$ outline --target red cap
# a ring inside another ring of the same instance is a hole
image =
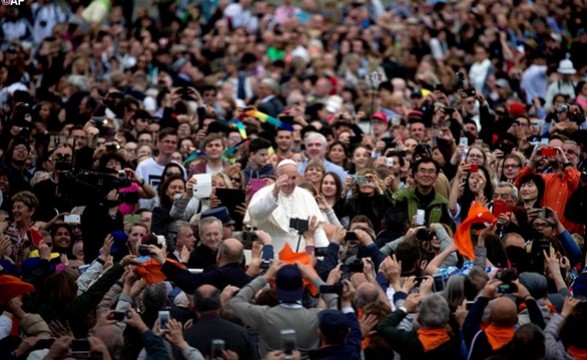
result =
[[[370,117],[373,119],[377,119],[387,123],[388,121],[387,116],[382,112],[376,112]]]
[[[525,115],[526,113],[526,106],[520,103],[512,103],[510,106],[509,111],[511,116],[515,117]]]

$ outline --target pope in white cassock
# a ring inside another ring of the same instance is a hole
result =
[[[315,215],[320,223],[324,223],[325,219],[314,198],[310,192],[295,185],[298,175],[298,166],[294,161],[287,159],[279,163],[276,172],[276,182],[259,190],[251,199],[244,219],[244,223],[264,231],[271,235],[274,248],[278,254],[287,242],[295,252],[299,240],[299,251],[304,251],[306,245],[304,239],[299,236],[297,230],[290,228],[290,219],[296,218],[306,220]],[[320,224],[314,233],[314,247],[327,247],[329,242]]]

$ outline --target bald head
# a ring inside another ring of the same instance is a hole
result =
[[[221,308],[220,294],[220,290],[215,287],[211,285],[206,284],[202,285],[196,289],[193,296],[194,300],[194,306],[197,313],[203,313],[213,311],[217,311]]]
[[[509,246],[513,246],[517,247],[524,248],[525,244],[525,240],[524,239],[520,234],[514,233],[509,233],[504,236],[503,241],[502,239],[505,249]]]
[[[356,296],[355,298],[357,307],[361,308],[365,306],[370,303],[376,302],[379,295],[378,291],[377,286],[369,282],[365,282],[361,284],[356,288]]]
[[[242,244],[239,240],[233,238],[229,238],[221,242],[218,252],[219,260],[218,262],[221,266],[225,264],[232,263],[241,263],[243,259],[244,253],[244,248]],[[222,261],[222,265],[220,264]]]
[[[517,322],[517,311],[516,304],[509,298],[505,297],[501,297],[490,301],[489,305],[491,314],[491,322],[495,325],[501,327],[510,327],[514,326]]]

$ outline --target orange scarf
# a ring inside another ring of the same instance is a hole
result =
[[[578,348],[574,346],[569,346],[566,350],[569,354],[573,356],[576,360],[587,360],[587,349],[579,348]]]
[[[473,224],[482,223],[493,223],[497,221],[496,217],[485,207],[474,201],[469,210],[469,212],[465,220],[458,226],[453,238],[453,242],[460,254],[471,260],[475,260],[473,243],[471,238],[470,229]]]
[[[311,258],[309,254],[305,252],[306,251],[297,253],[293,251],[290,245],[286,243],[282,250],[278,253],[279,260],[286,264],[294,265],[298,262],[305,265],[311,265],[313,266]],[[314,297],[318,294],[318,289],[316,289],[311,280],[304,278],[303,282],[305,286]]]
[[[166,278],[161,269],[161,264],[155,259],[150,259],[145,262],[135,267],[138,274],[150,285],[157,284],[163,282]],[[185,265],[173,259],[168,258],[165,260],[174,264],[183,269],[187,269]]]
[[[439,328],[435,329],[421,329],[417,330],[418,338],[420,342],[421,342],[425,352],[427,352],[436,348],[450,340],[450,339],[445,328]]]
[[[488,341],[492,348],[492,350],[496,350],[502,347],[511,341],[513,338],[515,331],[514,327],[503,328],[505,327],[498,327],[492,324],[487,326],[484,331],[487,337]]]

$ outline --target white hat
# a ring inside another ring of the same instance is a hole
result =
[[[278,164],[277,168],[279,168],[288,165],[292,165],[296,166],[297,169],[298,165],[295,161],[294,161],[290,159],[284,159]]]
[[[574,69],[572,61],[568,59],[565,59],[560,61],[559,66],[557,70],[558,73],[566,75],[572,75],[576,73],[576,70]]]

